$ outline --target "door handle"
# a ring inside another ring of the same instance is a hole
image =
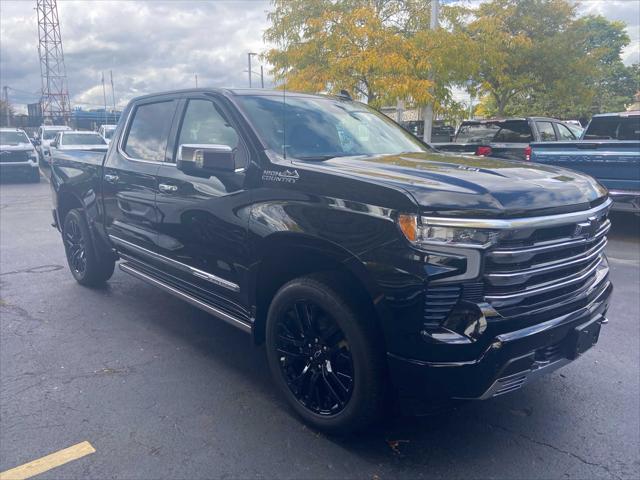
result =
[[[118,175],[109,174],[105,174],[104,177],[104,179],[106,182],[114,184],[117,183],[119,178]]]
[[[174,185],[166,184],[159,184],[159,190],[164,193],[173,193],[178,191],[178,186]]]

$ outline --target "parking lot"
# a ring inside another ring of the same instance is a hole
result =
[[[43,474],[39,478],[156,478],[370,478],[639,478],[640,410],[640,224],[635,217],[616,214],[607,250],[615,289],[607,324],[598,343],[586,356],[517,392],[490,401],[462,404],[451,410],[421,417],[393,417],[370,433],[354,438],[331,438],[308,429],[294,415],[272,387],[263,349],[252,346],[249,336],[152,287],[117,270],[106,289],[92,290],[79,286],[67,270],[62,244],[51,222],[49,186],[44,178],[40,184],[2,183],[0,191],[0,472],[87,440],[96,452]]]

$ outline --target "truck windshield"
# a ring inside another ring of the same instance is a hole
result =
[[[237,97],[239,105],[247,114],[262,140],[273,150],[296,158],[312,160],[322,160],[340,156],[350,156],[380,154],[394,154],[425,151],[430,148],[416,139],[408,132],[383,115],[361,103],[334,98],[287,96],[285,101],[282,96],[269,96],[251,95]]]
[[[104,145],[106,144],[104,140],[100,135],[96,134],[79,134],[67,133],[62,136],[61,143],[63,145]]]
[[[28,137],[22,132],[13,131],[15,132],[0,132],[0,145],[8,145],[13,146],[21,144],[26,144],[30,143]]]
[[[48,129],[43,131],[43,139],[46,140],[50,140],[54,139],[58,132],[63,130],[61,129]]]
[[[585,133],[584,139],[590,139],[594,140],[598,139],[611,140],[640,140],[640,115],[631,115],[627,116],[616,116],[594,117],[589,124]]]

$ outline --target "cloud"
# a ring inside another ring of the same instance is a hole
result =
[[[71,104],[95,108],[103,105],[101,74],[105,73],[108,106],[112,103],[108,71],[113,71],[116,100],[119,108],[134,96],[155,91],[195,86],[196,73],[199,86],[247,87],[247,52],[262,52],[267,48],[261,39],[267,25],[266,11],[269,7],[268,1],[115,1],[60,1],[58,7]],[[11,87],[10,94],[13,103],[24,104],[39,100],[40,76],[37,48],[38,44],[35,1],[1,1],[0,7],[0,82]]]

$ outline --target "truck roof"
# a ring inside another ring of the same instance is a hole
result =
[[[262,96],[297,97],[320,98],[344,98],[337,95],[314,94],[291,91],[277,90],[273,89],[243,88],[193,88],[189,89],[184,89],[164,91],[145,95],[133,98],[132,101],[175,94],[196,93],[215,93],[230,96],[234,96],[257,95]]]
[[[485,123],[506,122],[511,121],[517,121],[538,120],[559,121],[563,121],[553,118],[549,117],[535,116],[529,117],[517,117],[495,118],[486,119],[470,120],[465,120],[461,123],[476,123],[480,124]]]
[[[640,110],[633,110],[631,111],[626,111],[622,112],[612,113],[594,114],[592,118],[610,117],[614,117],[618,116],[622,117],[635,116],[640,116]]]

